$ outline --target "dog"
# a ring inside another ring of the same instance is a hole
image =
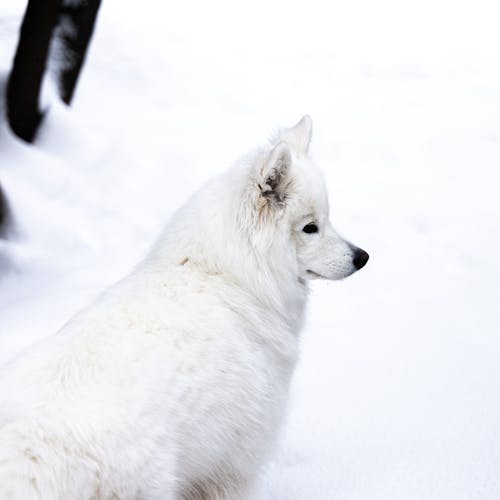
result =
[[[346,277],[366,265],[368,254],[337,235],[328,218],[328,199],[322,174],[309,157],[313,121],[305,115],[295,126],[281,130],[266,146],[256,150],[201,188],[174,215],[147,257],[128,275],[73,318],[56,335],[37,344],[4,368],[0,377],[0,499],[5,500],[178,500],[236,500],[250,498],[261,468],[271,453],[286,406],[291,376],[297,361],[299,334],[302,329],[310,279],[338,280]]]

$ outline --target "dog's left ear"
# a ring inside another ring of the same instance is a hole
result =
[[[288,175],[292,160],[289,145],[285,142],[281,140],[270,152],[264,162],[260,170],[259,181],[259,187],[262,195],[267,199],[281,203],[284,201]]]
[[[292,149],[297,156],[303,156],[307,155],[312,135],[312,118],[308,115],[304,115],[300,121],[294,126],[283,131],[281,135],[281,139],[289,143]]]

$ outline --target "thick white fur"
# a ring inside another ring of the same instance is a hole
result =
[[[307,157],[312,125],[309,117],[304,117],[294,128],[282,130],[272,144],[253,153],[202,188],[174,216],[149,256],[128,276],[68,322],[58,334],[30,349],[0,373],[0,500],[203,499],[241,499],[249,497],[254,481],[272,446],[286,405],[290,377],[297,359],[297,345],[307,297],[307,280],[314,277],[343,278],[354,271],[352,247],[337,235],[328,221],[328,200],[321,175]],[[310,222],[318,224],[319,233],[307,234],[301,229]]]

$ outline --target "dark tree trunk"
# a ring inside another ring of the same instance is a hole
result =
[[[57,21],[60,5],[60,0],[29,0],[23,21],[13,65],[9,78],[7,89],[7,113],[10,126],[15,134],[28,142],[32,142],[43,115],[39,105],[39,96],[44,73],[45,73],[52,34]]]
[[[88,46],[94,30],[94,27],[101,1],[102,0],[87,0],[75,5],[67,5],[63,6],[60,12],[60,26],[57,34],[64,57],[65,61],[59,71],[58,79],[59,81],[59,90],[62,100],[69,105],[72,99],[81,69],[85,59]]]
[[[0,237],[4,236],[5,233],[7,228],[8,216],[8,209],[7,202],[0,186]]]
[[[78,78],[85,60],[87,49],[92,36],[101,0],[82,0],[77,4],[64,6],[64,0],[29,0],[22,23],[14,60],[7,84],[6,93],[6,106],[8,122],[13,132],[22,139],[28,142],[33,142],[44,113],[40,108],[40,94],[43,78],[46,71],[53,37],[57,38],[62,59],[56,72],[59,93],[65,104],[71,104]],[[4,235],[9,216],[7,201],[0,188],[0,236]]]

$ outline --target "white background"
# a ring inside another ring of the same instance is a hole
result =
[[[25,146],[0,125],[0,180],[16,217],[16,234],[0,246],[0,360],[56,330],[78,309],[124,273],[143,255],[175,208],[205,180],[266,139],[276,126],[291,125],[308,112],[314,119],[313,155],[328,177],[333,223],[346,237],[371,253],[367,268],[342,283],[314,283],[300,364],[294,380],[290,412],[278,452],[263,477],[261,499],[326,500],[498,500],[500,496],[500,200],[500,35],[498,2],[424,1],[194,2],[104,0],[94,38],[71,110],[58,105],[48,82],[44,99],[49,111],[36,146]],[[5,71],[9,69],[25,1],[3,0],[0,6],[0,60]]]

